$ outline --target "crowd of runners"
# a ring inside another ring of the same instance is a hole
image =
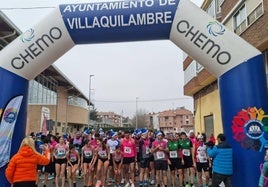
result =
[[[45,135],[41,133],[31,133],[31,137],[35,139],[36,147],[37,151],[41,153],[49,150],[51,154],[50,164],[45,166],[38,166],[38,174],[44,173],[44,180],[43,187],[46,187],[48,183],[48,176],[53,175],[56,187],[64,186],[67,180],[69,187],[76,187],[77,177],[82,178],[84,187],[95,187],[116,186],[133,187],[138,185],[140,187],[148,187],[149,185],[169,187],[191,187],[195,186],[194,182],[196,177],[198,187],[209,186],[211,174],[211,160],[208,156],[206,151],[208,146],[213,146],[215,143],[215,139],[212,134],[207,142],[205,134],[199,134],[195,135],[193,131],[176,133],[167,133],[166,135],[161,131],[154,132],[144,128],[141,129],[127,130],[118,132],[111,130],[105,132],[100,128],[97,132],[93,129],[87,129],[83,132],[77,132],[72,135],[66,134],[56,136],[49,133]],[[171,172],[167,174],[168,169]]]

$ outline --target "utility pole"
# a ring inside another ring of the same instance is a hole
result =
[[[88,129],[90,126],[90,118],[91,104],[91,78],[95,75],[90,75],[89,78],[89,108],[88,121]]]

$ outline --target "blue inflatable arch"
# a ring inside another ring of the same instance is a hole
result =
[[[224,132],[227,136],[227,140],[233,147],[234,158],[233,163],[234,172],[233,177],[233,187],[249,187],[258,186],[259,170],[259,165],[262,161],[267,142],[267,135],[268,127],[266,114],[268,110],[266,81],[264,64],[261,52],[233,33],[220,23],[214,20],[199,8],[188,0],[133,0],[129,1],[101,2],[82,4],[71,4],[61,5],[39,23],[25,32],[7,47],[1,51],[0,74],[1,89],[0,96],[1,119],[0,130],[0,181],[1,187],[6,187],[10,186],[5,178],[4,171],[11,155],[16,153],[21,141],[25,135],[28,86],[28,81],[32,79],[45,69],[76,44],[155,40],[170,40],[192,57],[218,78]]]

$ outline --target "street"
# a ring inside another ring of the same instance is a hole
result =
[[[49,177],[49,181],[47,186],[45,187],[55,187],[54,178],[51,177],[53,176]],[[83,187],[83,178],[79,179],[77,177],[77,180],[76,187]],[[44,183],[43,184],[44,179],[43,181],[43,175],[40,176],[40,181],[38,185],[38,187],[43,187]],[[68,181],[66,178],[64,187],[69,187]],[[136,182],[135,185],[135,187],[138,187],[139,186],[138,182]],[[174,187],[178,187],[178,180],[176,177],[177,185]],[[154,187],[156,185],[149,185],[150,187]],[[168,175],[168,182],[170,182],[170,179]],[[116,186],[114,185],[114,184],[110,186],[112,187]],[[169,185],[168,183],[168,187],[171,187],[170,183]],[[61,187],[61,183],[58,185]],[[197,187],[197,186],[195,183],[195,187]],[[124,185],[121,186],[124,187]],[[196,180],[194,181],[196,182]],[[108,186],[107,184],[106,186]],[[73,187],[72,185],[71,187]],[[136,178],[137,180],[137,177]]]

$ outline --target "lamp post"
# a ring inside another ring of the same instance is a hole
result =
[[[138,126],[138,97],[136,97],[136,130]]]
[[[88,129],[90,125],[90,112],[91,106],[90,108],[91,102],[91,78],[95,75],[90,75],[89,78],[89,108],[88,121]]]

